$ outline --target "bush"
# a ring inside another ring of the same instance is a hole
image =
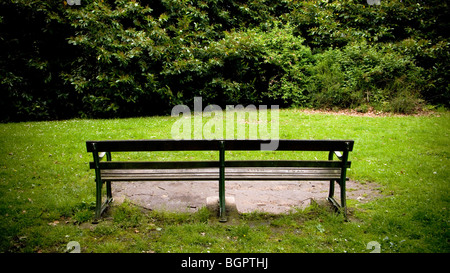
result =
[[[401,54],[409,56],[414,59],[416,64],[424,69],[423,72],[423,78],[426,80],[423,84],[421,94],[424,100],[430,103],[437,105],[450,106],[450,86],[447,81],[450,77],[450,41],[443,39],[435,43],[427,39],[413,39],[409,38],[394,44],[392,48]]]
[[[410,58],[396,52],[388,46],[384,45],[371,46],[364,42],[356,42],[348,45],[342,49],[334,49],[315,55],[317,63],[310,67],[311,78],[307,89],[311,94],[311,98],[316,107],[338,107],[342,108],[351,107],[357,107],[361,105],[368,104],[375,106],[385,105],[392,102],[398,105],[399,101],[408,102],[407,108],[392,107],[388,109],[401,112],[409,112],[413,105],[417,106],[420,101],[420,92],[424,84],[424,79],[422,75],[422,69],[416,66]]]
[[[0,20],[0,84],[2,95],[0,102],[0,121],[29,120],[38,120],[56,118],[65,118],[70,117],[79,105],[79,99],[76,93],[73,93],[71,88],[65,85],[60,73],[70,71],[70,63],[72,59],[78,53],[65,39],[72,33],[64,21],[59,15],[62,11],[56,0],[46,1],[13,0],[15,1],[0,1],[0,8],[1,12]]]
[[[213,89],[206,89],[203,94],[211,94],[211,96],[222,96],[224,100],[215,100],[224,103],[277,103],[283,105],[303,105],[307,99],[305,92],[307,78],[305,74],[307,66],[313,61],[310,49],[303,45],[303,39],[293,36],[293,29],[289,26],[278,27],[276,22],[274,27],[268,31],[263,31],[259,28],[244,31],[227,33],[223,39],[211,44],[213,59],[219,60],[220,67],[215,68],[214,76],[209,85]]]
[[[407,114],[411,114],[415,113],[420,105],[421,101],[412,97],[408,93],[404,92],[401,92],[389,102],[389,107],[385,110],[397,113]]]
[[[0,87],[4,91],[0,106],[0,121],[55,119],[78,117],[118,117],[167,114],[175,104],[192,104],[193,96],[203,96],[205,103],[226,104],[278,104],[282,106],[352,107],[364,104],[386,106],[390,101],[408,97],[411,105],[417,105],[420,98],[432,103],[450,106],[449,71],[450,56],[449,25],[446,20],[447,1],[381,1],[381,5],[368,6],[365,0],[327,0],[287,1],[263,0],[248,1],[234,0],[206,0],[200,1],[148,0],[84,0],[78,7],[59,0],[40,1],[14,0],[0,2],[0,33],[2,50],[0,54]]]
[[[233,22],[230,16],[215,9],[223,10],[226,4],[197,2],[193,6],[186,1],[162,1],[157,11],[134,2],[119,0],[113,6],[103,2],[93,2],[83,9],[70,11],[69,16],[72,26],[78,31],[76,36],[70,38],[69,43],[82,49],[85,54],[78,60],[79,68],[68,74],[64,74],[66,82],[71,84],[79,94],[82,94],[84,107],[82,111],[85,115],[99,117],[138,115],[148,115],[158,113],[168,113],[172,105],[180,104],[191,104],[194,96],[202,96],[206,103],[213,103],[221,105],[258,103],[279,101],[288,105],[305,101],[301,88],[304,80],[301,74],[302,59],[311,59],[309,49],[302,45],[303,39],[293,36],[291,27],[277,27],[277,23],[264,23],[264,31],[258,27],[242,30],[227,30],[231,26],[247,27],[256,24],[255,18],[247,22],[244,15],[239,23],[222,24],[224,17]],[[243,13],[251,12],[247,6],[237,2],[226,8],[230,10],[238,8]],[[265,20],[268,15],[262,15],[257,21]]]
[[[304,39],[294,35],[294,28],[288,24],[281,28],[277,27],[272,30],[261,35],[263,42],[261,46],[264,48],[264,57],[263,64],[269,65],[274,73],[271,74],[268,84],[267,95],[270,101],[277,101],[281,104],[288,105],[309,106],[309,99],[306,87],[308,82],[307,67],[312,64],[314,60],[310,48],[304,45]]]
[[[301,104],[307,99],[303,93],[305,78],[302,72],[304,65],[310,62],[312,57],[308,48],[302,45],[303,39],[294,36],[292,26],[278,26],[277,22],[264,24],[264,30],[257,28],[219,32],[213,28],[219,26],[211,24],[212,18],[202,10],[207,7],[201,5],[191,6],[184,2],[176,2],[177,8],[166,6],[167,10],[155,18],[153,9],[124,1],[116,1],[115,9],[103,2],[91,4],[92,13],[86,14],[84,10],[72,11],[70,17],[79,33],[70,39],[71,44],[81,47],[86,54],[79,62],[81,68],[65,76],[66,81],[72,84],[77,92],[83,94],[84,113],[89,116],[106,116],[146,115],[168,111],[175,104],[192,104],[193,96],[202,96],[205,103],[212,103],[224,106],[228,104],[250,104],[276,102],[286,105]],[[133,14],[133,27],[126,28],[122,20]],[[189,11],[180,14],[179,9]]]

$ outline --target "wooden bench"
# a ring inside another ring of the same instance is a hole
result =
[[[104,210],[112,200],[111,181],[196,181],[213,180],[218,181],[220,221],[226,221],[225,208],[225,181],[230,180],[289,180],[293,181],[308,180],[330,181],[328,200],[346,216],[346,170],[350,167],[351,163],[348,159],[349,152],[353,149],[354,140],[279,140],[278,151],[317,151],[328,152],[328,160],[256,160],[234,161],[225,160],[226,151],[253,151],[260,150],[261,144],[267,142],[263,140],[113,140],[109,141],[86,141],[87,151],[93,153],[93,162],[90,162],[90,168],[95,170],[96,184],[96,217],[99,218]],[[217,160],[209,161],[112,161],[111,152],[150,152],[153,151],[218,151]],[[340,205],[334,198],[335,181],[340,187]],[[102,185],[106,183],[106,201],[102,204]],[[334,155],[337,155],[337,160],[333,160]],[[101,161],[106,157],[106,161]]]

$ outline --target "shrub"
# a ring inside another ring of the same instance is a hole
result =
[[[13,0],[15,1],[0,1],[0,8],[1,12],[0,19],[0,88],[2,95],[0,102],[0,121],[31,120],[39,120],[55,118],[66,118],[71,116],[75,109],[79,106],[77,94],[65,85],[59,73],[70,71],[70,61],[77,52],[65,40],[71,32],[60,15],[61,7],[57,5],[55,0],[47,1]]]
[[[366,0],[327,0],[287,1],[263,0],[248,1],[234,0],[205,0],[199,1],[149,0],[84,0],[79,6],[58,0],[39,1],[14,0],[0,2],[0,33],[2,50],[0,54],[0,88],[4,91],[0,106],[0,121],[81,117],[116,117],[167,114],[174,104],[191,104],[194,96],[203,96],[205,103],[226,104],[271,103],[283,106],[352,107],[364,103],[384,105],[395,98],[410,96],[415,103],[421,98],[433,103],[449,106],[450,98],[448,67],[450,60],[449,25],[446,20],[447,1],[381,1],[381,5],[368,5]],[[398,89],[397,80],[405,84],[405,88]]]
[[[401,54],[412,57],[417,65],[423,68],[423,78],[426,80],[423,84],[421,94],[424,100],[430,103],[437,105],[450,106],[450,86],[447,81],[450,77],[450,43],[447,39],[443,39],[435,43],[431,40],[425,39],[415,39],[409,38],[393,44],[392,48]]]
[[[349,90],[345,86],[344,82],[345,80],[345,76],[343,71],[333,54],[326,54],[320,57],[315,64],[311,65],[309,71],[311,75],[308,85],[308,90],[313,106],[320,108],[328,108],[342,105],[342,107],[350,102],[349,95]]]
[[[288,24],[280,28],[276,27],[270,31],[262,34],[263,43],[261,45],[264,49],[264,57],[263,64],[269,65],[274,73],[270,75],[267,92],[267,96],[271,101],[275,100],[285,105],[309,106],[308,96],[306,88],[308,80],[307,67],[313,63],[313,56],[309,47],[303,45],[304,39],[294,35],[294,28]]]
[[[413,97],[409,93],[405,92],[400,92],[400,93],[390,101],[389,106],[387,110],[392,112],[406,114],[411,114],[415,113],[419,106],[421,101]]]
[[[315,55],[317,63],[310,67],[311,79],[308,88],[315,106],[320,107],[356,107],[363,104],[380,105],[389,103],[395,99],[395,103],[407,97],[410,105],[417,105],[419,101],[419,95],[424,82],[421,68],[417,67],[411,59],[394,51],[388,46],[383,45],[373,46],[369,45],[365,42],[351,43],[342,49],[334,49]],[[391,108],[403,112],[409,112],[410,106],[404,106],[409,109]]]
[[[303,103],[306,99],[302,90],[305,79],[302,74],[302,66],[312,57],[309,49],[302,45],[303,39],[293,36],[291,27],[277,27],[278,23],[265,23],[262,28],[227,30],[231,26],[250,26],[255,24],[255,18],[247,22],[244,15],[240,23],[223,25],[217,22],[229,17],[212,8],[223,9],[226,5],[215,3],[197,2],[192,6],[186,1],[162,1],[158,11],[134,2],[121,0],[115,2],[114,6],[104,2],[93,2],[83,9],[69,11],[70,24],[78,31],[77,35],[70,38],[69,43],[82,48],[85,55],[77,61],[80,68],[64,75],[66,82],[71,84],[82,97],[85,106],[82,112],[88,116],[110,116],[143,115],[168,112],[171,106],[178,104],[191,104],[194,96],[202,96],[205,102],[222,105],[231,104],[267,103],[277,101],[286,105]],[[251,12],[245,4],[234,3],[228,9],[238,8],[243,13]],[[261,21],[269,15],[261,15]],[[132,15],[133,21],[128,20]]]
[[[305,91],[307,78],[305,74],[306,66],[312,62],[312,55],[309,48],[303,45],[303,39],[293,36],[293,29],[289,26],[278,27],[276,22],[274,27],[268,31],[263,31],[259,28],[243,31],[226,33],[223,39],[211,44],[211,57],[217,60],[220,67],[216,67],[214,76],[209,85],[215,89],[206,89],[205,94],[219,92],[223,98],[222,102],[241,103],[277,103],[283,105],[304,105],[307,98]]]

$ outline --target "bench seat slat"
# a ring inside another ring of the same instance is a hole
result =
[[[227,181],[236,180],[242,181],[244,180],[273,181],[284,180],[307,181],[321,181],[338,180],[339,178],[333,175],[327,176],[282,176],[284,177],[276,176],[269,176],[265,175],[261,176],[231,176],[226,178]],[[122,177],[113,177],[105,177],[106,182],[107,181],[163,181],[217,181],[218,176],[187,176],[169,177],[165,176],[153,177],[130,177],[126,178]]]
[[[228,168],[224,171],[228,174],[239,173],[305,173],[340,173],[341,170],[338,168],[297,168],[293,167],[281,168],[276,167],[274,168],[251,168],[239,167],[237,168]],[[128,170],[120,169],[110,169],[106,170],[102,170],[102,174],[106,173],[111,174],[118,174],[116,175],[125,174],[129,175],[150,174],[155,173],[162,174],[199,173],[199,170],[195,169],[126,169]],[[203,168],[200,173],[213,173],[218,174],[219,170],[215,168]]]
[[[340,169],[336,168],[286,168],[228,168],[225,172],[226,180],[328,180],[339,179],[341,174]],[[152,169],[147,170],[102,170],[102,181],[167,181],[200,180],[217,180],[219,177],[219,171],[212,169],[204,169],[195,171],[187,169],[168,169],[164,170]]]

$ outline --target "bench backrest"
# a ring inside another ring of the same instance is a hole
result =
[[[261,150],[261,144],[269,142],[266,140],[108,140],[104,141],[86,141],[87,151],[90,152],[127,152],[150,151],[208,151],[221,150],[221,141],[224,145],[224,149],[228,151],[233,150],[250,151]],[[354,142],[353,140],[279,140],[278,151],[352,151]]]

